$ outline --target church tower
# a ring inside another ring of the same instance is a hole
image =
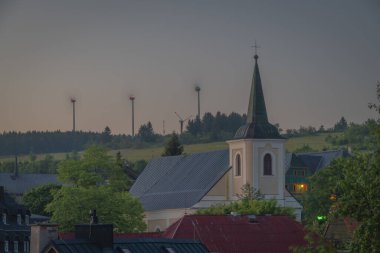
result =
[[[258,56],[254,55],[255,62],[251,87],[246,123],[238,129],[233,140],[227,141],[229,148],[229,159],[232,170],[229,176],[229,199],[236,199],[236,194],[241,193],[242,186],[248,183],[257,190],[258,190],[267,198],[274,198],[278,200],[279,204],[283,207],[285,199],[285,150],[284,145],[286,140],[281,137],[276,127],[269,123],[266,108],[262,86],[258,64]]]

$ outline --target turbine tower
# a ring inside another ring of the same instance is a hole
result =
[[[183,126],[184,122],[185,122],[191,118],[193,116],[191,115],[185,119],[183,119],[176,111],[175,113],[179,119],[180,127],[180,134],[182,134],[183,130]]]
[[[130,102],[131,100],[132,108],[132,137],[134,137],[134,102],[135,98],[132,94],[130,97],[129,95]]]
[[[196,85],[195,90],[197,92],[198,100],[198,112],[197,116],[199,120],[200,118],[200,91],[201,89],[199,85]]]
[[[70,100],[72,104],[73,108],[73,127],[72,131],[75,132],[75,106],[76,100],[73,96]]]

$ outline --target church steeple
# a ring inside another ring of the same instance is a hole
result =
[[[282,138],[279,133],[276,127],[269,123],[268,120],[265,102],[262,86],[258,64],[258,56],[256,53],[254,57],[255,62],[251,87],[247,116],[247,120],[245,125],[241,126],[238,130],[235,135],[235,139],[277,139]]]
[[[259,69],[257,61],[258,60],[258,56],[257,53],[254,57],[255,61],[255,64],[253,74],[250,96],[248,108],[247,119],[247,123],[251,123],[255,121],[258,122],[268,122],[267,114],[266,109],[264,97],[262,87]]]

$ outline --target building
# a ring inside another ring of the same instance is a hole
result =
[[[201,242],[193,240],[183,239],[149,238],[114,238],[113,233],[113,228],[112,224],[95,224],[77,225],[75,229],[75,239],[58,239],[57,225],[47,224],[33,225],[32,228],[31,253],[64,253],[68,252],[73,253],[121,253],[178,253],[182,252],[195,253],[210,253],[207,249]]]
[[[53,174],[42,174],[22,173],[18,173],[17,169],[15,169],[14,173],[0,173],[0,183],[4,188],[4,190],[14,198],[15,198],[17,202],[21,202],[23,194],[30,190],[31,188],[42,185],[51,183],[54,184],[60,184],[57,179],[57,175]]]
[[[17,203],[9,194],[4,191],[4,187],[0,185],[0,211],[1,215],[0,226],[0,252],[29,252],[30,246],[30,225],[36,222],[40,222],[45,221],[47,217],[32,215],[25,207]]]
[[[308,243],[303,239],[306,233],[302,225],[287,216],[266,216],[244,215],[185,215],[166,230],[162,236],[168,238],[184,239],[185,238],[199,240],[207,247],[210,252],[227,253],[233,252],[238,253],[250,252],[261,253],[271,252],[282,253],[288,253],[293,252],[288,248],[291,246],[303,246]]]
[[[287,154],[286,165],[287,166],[286,173],[285,186],[288,191],[295,196],[298,196],[303,193],[307,191],[309,187],[309,181],[308,177],[312,176],[323,168],[329,165],[334,159],[339,158],[345,158],[351,156],[348,152],[341,150],[333,150],[329,151],[318,152],[298,153],[293,153]]]
[[[281,137],[276,127],[269,123],[266,109],[258,63],[258,56],[254,55],[255,61],[246,123],[238,129],[233,140],[227,141],[229,150],[207,152],[171,157],[163,157],[152,160],[135,182],[130,191],[134,196],[139,198],[145,210],[148,231],[164,230],[173,223],[187,213],[193,213],[199,208],[206,208],[215,203],[227,203],[238,199],[236,195],[241,193],[241,189],[245,184],[249,184],[260,191],[266,198],[275,198],[280,206],[294,207],[298,220],[301,219],[302,206],[298,202],[285,188],[286,157],[284,145],[286,140]]]

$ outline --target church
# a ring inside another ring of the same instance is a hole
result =
[[[200,208],[205,208],[218,203],[229,203],[238,199],[236,194],[241,194],[241,189],[245,184],[249,184],[260,191],[266,199],[276,199],[279,206],[294,207],[297,221],[301,220],[302,206],[285,187],[286,162],[285,145],[286,139],[282,138],[276,127],[269,123],[266,108],[258,64],[258,57],[256,53],[248,109],[246,123],[237,130],[233,140],[227,141],[229,148],[226,150],[205,152],[186,155],[156,158],[150,161],[142,173],[137,179],[130,191],[132,195],[140,199],[145,211],[145,217],[148,227],[148,231],[163,231],[185,214],[191,214]]]

